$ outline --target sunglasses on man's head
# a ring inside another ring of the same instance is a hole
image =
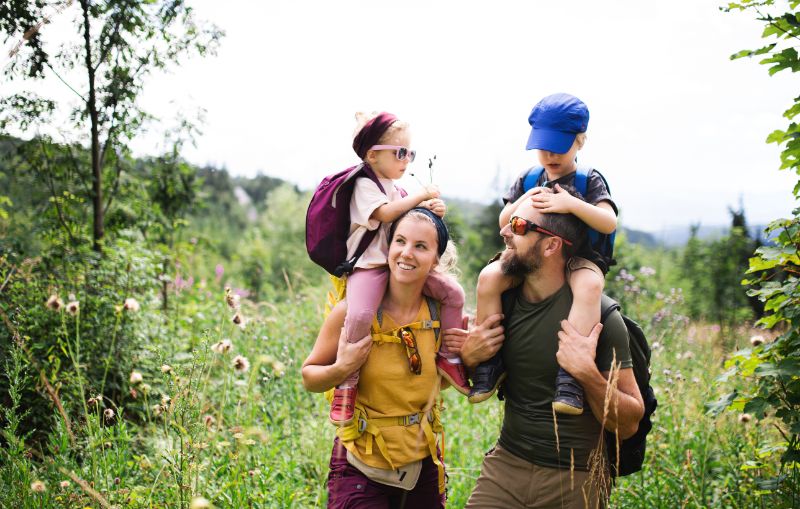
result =
[[[411,150],[406,147],[401,146],[387,145],[375,145],[370,148],[370,150],[394,150],[396,158],[401,161],[408,158],[410,163],[415,160],[416,152],[415,150]]]
[[[560,238],[567,245],[572,246],[572,242],[567,239],[540,226],[528,220],[518,216],[512,216],[509,221],[510,227],[513,234],[522,236],[526,234],[530,231],[535,231],[550,236]]]

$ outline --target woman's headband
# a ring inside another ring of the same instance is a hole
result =
[[[394,221],[390,229],[389,237],[390,243],[393,238],[397,224],[402,220],[411,212],[416,212],[421,213],[431,219],[437,231],[438,248],[437,251],[439,256],[443,256],[449,241],[449,233],[446,225],[440,217],[428,209],[420,207],[415,207],[404,214]]]
[[[397,119],[397,117],[387,112],[382,112],[374,118],[367,122],[358,133],[353,140],[353,148],[360,159],[364,159],[371,146],[379,144],[380,139],[388,129]]]

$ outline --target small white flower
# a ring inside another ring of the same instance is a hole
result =
[[[114,410],[110,408],[107,408],[104,412],[104,416],[106,420],[106,421],[110,421],[114,419],[115,414]]]
[[[280,361],[275,361],[272,365],[273,371],[276,377],[280,377],[284,376],[286,369],[285,364]]]
[[[31,483],[30,487],[33,492],[37,493],[41,493],[45,491],[46,490],[46,486],[44,482],[40,480],[36,480]]]
[[[213,507],[209,501],[203,497],[195,497],[191,502],[190,509],[209,509]]]
[[[54,311],[60,311],[64,304],[62,299],[58,295],[52,294],[48,299],[46,303],[46,307]]]
[[[215,344],[211,348],[213,352],[220,354],[227,354],[232,348],[232,342],[228,339],[224,339]]]
[[[71,301],[66,305],[66,309],[70,314],[74,316],[78,314],[79,310],[79,302],[75,300]]]
[[[161,367],[161,371],[163,374],[167,374],[171,372],[172,371],[172,367],[166,364],[163,364]]]
[[[165,409],[169,406],[171,402],[171,398],[167,395],[162,395],[161,399],[161,403],[165,408]]]
[[[136,312],[140,310],[140,305],[136,299],[132,298],[128,298],[124,300],[123,309],[129,311]]]
[[[745,424],[751,421],[752,417],[749,413],[743,413],[739,415],[738,420],[741,424]]]
[[[248,371],[250,364],[247,358],[238,354],[233,360],[232,364],[236,372],[241,373]]]
[[[65,489],[69,487],[70,486],[70,482],[68,480],[64,480],[59,483],[59,484],[62,489]]]
[[[129,378],[129,382],[134,385],[142,382],[143,381],[143,377],[141,373],[137,371],[132,371]]]

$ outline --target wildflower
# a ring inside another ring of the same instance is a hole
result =
[[[252,469],[248,471],[248,475],[251,477],[255,477],[256,475],[260,475],[261,473],[260,469]]]
[[[104,416],[106,420],[106,421],[110,421],[114,419],[115,414],[114,410],[110,408],[107,408],[104,412]]]
[[[240,326],[243,330],[245,325],[245,321],[243,317],[240,312],[237,311],[232,318],[233,323],[239,326]]]
[[[141,373],[137,371],[133,370],[135,371],[132,371],[129,378],[129,382],[134,385],[137,384],[141,383],[143,381],[143,377]]]
[[[250,364],[247,358],[240,355],[237,355],[233,360],[232,364],[236,372],[241,373],[248,371]]]
[[[243,433],[239,432],[240,433],[234,433],[233,436],[236,440],[240,440],[244,439],[245,435]]]
[[[224,273],[224,266],[221,264],[217,264],[215,268],[215,280],[220,281]]]
[[[203,497],[195,497],[191,502],[190,509],[209,509],[213,507],[207,499]]]
[[[205,426],[210,429],[214,424],[215,423],[215,419],[212,415],[208,414],[203,417],[203,421]]]
[[[103,401],[103,395],[99,394],[95,396],[90,398],[87,402],[89,406],[101,405]]]
[[[745,424],[751,421],[752,417],[749,413],[743,413],[739,415],[738,419],[739,423],[744,424]]]
[[[284,376],[286,369],[285,365],[280,361],[275,361],[272,365],[273,371],[275,375],[275,376],[280,377]]]
[[[79,310],[79,302],[74,300],[72,301],[71,301],[66,305],[66,309],[70,314],[74,316],[78,314]]]
[[[69,487],[70,486],[70,482],[68,480],[64,480],[59,483],[59,484],[62,489],[65,489]]]
[[[227,354],[232,348],[232,342],[228,339],[224,339],[215,344],[211,348],[213,352],[220,354]]]
[[[31,483],[30,487],[33,492],[37,493],[41,493],[45,491],[46,487],[44,482],[40,480],[36,480]]]
[[[146,395],[147,394],[151,391],[151,386],[148,384],[145,383],[140,385],[140,389],[142,392],[142,393]]]
[[[123,308],[124,310],[129,311],[136,312],[140,310],[140,305],[136,299],[132,298],[128,298],[124,300]]]
[[[764,337],[760,335],[755,335],[750,338],[750,342],[753,347],[761,346],[764,342]]]
[[[644,266],[640,268],[639,272],[644,276],[649,277],[647,276],[652,276],[656,274],[656,270],[650,267]]]
[[[163,364],[161,367],[161,371],[163,374],[167,374],[171,372],[172,371],[172,367],[166,364]]]
[[[229,287],[225,287],[225,299],[228,306],[232,309],[238,310],[240,305],[240,297],[238,294],[234,294]]]
[[[60,311],[64,304],[63,300],[55,294],[52,294],[48,299],[46,303],[46,307],[54,311]]]
[[[151,407],[154,416],[159,416],[164,410],[164,409],[161,404],[156,404]]]
[[[161,403],[165,408],[169,406],[171,402],[171,398],[167,395],[162,395],[161,399]]]

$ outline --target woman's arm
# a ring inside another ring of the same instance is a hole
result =
[[[303,364],[301,370],[304,388],[312,392],[323,392],[336,386],[343,381],[353,372],[359,369],[367,359],[372,343],[372,337],[368,336],[355,343],[348,343],[342,331],[346,312],[346,302],[343,301],[336,305],[323,324],[311,352]]]

